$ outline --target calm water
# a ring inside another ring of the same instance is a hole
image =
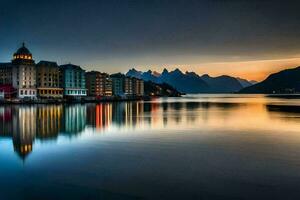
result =
[[[150,102],[139,102],[65,105],[0,106],[0,199],[146,199],[300,199],[300,99],[282,99],[248,95],[201,95],[179,98],[166,98],[156,99]]]

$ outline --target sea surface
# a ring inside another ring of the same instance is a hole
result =
[[[0,200],[23,199],[174,199],[300,199],[300,99],[268,97],[261,95],[188,95],[181,98],[159,98],[149,101],[90,104],[55,105],[0,105]]]

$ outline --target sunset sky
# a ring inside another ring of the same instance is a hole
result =
[[[57,0],[48,1],[40,0],[29,0],[25,1],[13,0],[2,0],[0,12],[0,62],[5,62],[10,60],[15,50],[25,41],[36,61],[43,60],[56,61],[60,64],[71,63],[78,64],[87,70],[93,69],[110,73],[119,71],[124,72],[133,67],[139,70],[155,70],[160,72],[164,68],[171,70],[177,68],[187,71],[194,71],[200,74],[209,74],[213,76],[226,74],[254,80],[262,80],[270,73],[286,68],[294,67],[300,65],[300,4],[295,1],[262,0],[258,1],[216,0],[199,1],[193,0],[180,1],[170,0],[154,0],[150,1],[136,0],[127,1],[123,0],[84,0],[63,1]]]

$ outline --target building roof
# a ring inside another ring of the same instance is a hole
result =
[[[19,48],[15,54],[30,55],[32,55],[30,51],[29,52],[28,48],[25,47],[25,43],[23,41],[22,45],[23,46]]]
[[[125,78],[125,75],[121,73],[114,73],[116,74],[111,74],[110,77],[115,78]]]
[[[7,63],[0,63],[0,67],[11,67],[13,65],[9,62]]]
[[[37,66],[41,65],[45,66],[49,66],[58,67],[58,64],[56,62],[50,61],[42,61],[44,60],[40,61],[37,65]]]
[[[80,66],[72,64],[66,64],[64,65],[63,65],[58,66],[62,69],[74,69],[86,71],[84,70],[80,67]]]

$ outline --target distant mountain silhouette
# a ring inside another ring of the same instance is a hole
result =
[[[201,77],[210,87],[210,92],[219,93],[229,93],[236,92],[242,89],[243,87],[242,85],[236,78],[224,75],[216,77],[210,77],[210,76],[206,74]]]
[[[270,94],[274,93],[278,94],[287,93],[299,93],[300,91],[300,67],[296,67],[298,68],[288,69],[284,70],[277,73],[272,74],[269,76],[263,81],[254,85],[244,88],[239,92],[241,93],[259,93]]]
[[[229,76],[224,76],[226,75],[215,77],[211,77],[207,75],[200,76],[194,72],[186,72],[184,73],[178,69],[169,72],[167,69],[164,69],[161,74],[157,72],[152,72],[150,69],[146,72],[138,71],[135,69],[130,69],[125,75],[129,76],[143,79],[145,81],[151,81],[155,83],[166,83],[173,87],[180,92],[185,93],[230,93],[237,92],[243,88],[252,85],[252,83],[244,79],[236,78]]]
[[[161,82],[163,82],[167,83],[172,86],[176,89],[181,92],[188,93],[200,93],[207,92],[209,91],[209,87],[205,81],[204,81],[199,77],[194,75],[182,73],[179,69],[169,72],[165,69],[159,78]]]
[[[244,87],[248,87],[257,83],[258,82],[253,80],[249,81],[248,80],[237,77],[236,78],[243,87],[244,89]]]

